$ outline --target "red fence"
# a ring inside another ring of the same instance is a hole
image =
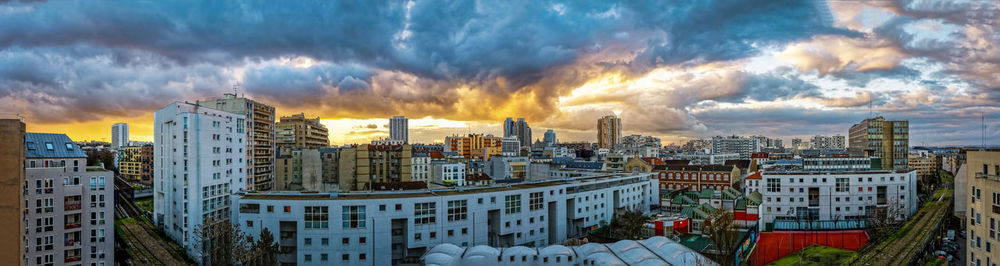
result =
[[[819,245],[856,251],[867,244],[869,238],[866,232],[862,230],[845,230],[843,231],[786,231],[762,232],[757,243],[757,249],[752,257],[756,257],[756,265],[763,265],[777,260],[812,245]]]

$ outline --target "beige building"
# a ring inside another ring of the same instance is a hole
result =
[[[614,115],[609,115],[599,119],[597,127],[598,134],[597,136],[599,148],[614,149],[616,145],[620,142],[622,136],[621,129],[621,119]]]
[[[955,199],[967,201],[968,210],[967,223],[967,258],[970,265],[994,265],[1000,258],[1000,246],[997,246],[998,230],[1000,226],[1000,151],[971,151],[967,152],[966,177],[968,184],[968,197]]]
[[[126,146],[119,149],[119,154],[118,167],[120,176],[127,181],[134,182],[140,181],[142,172],[142,160],[141,162],[142,147],[138,146]]]
[[[374,182],[384,183],[405,182],[411,181],[412,165],[412,153],[410,144],[396,145],[377,145],[363,144],[355,147],[340,149],[339,154],[339,189],[343,191],[356,190],[368,190],[372,189],[370,185]]]
[[[275,124],[275,142],[277,147],[310,148],[319,148],[329,146],[328,133],[328,129],[320,123],[320,118],[318,117],[311,119],[305,117],[303,113],[280,117],[280,121]]]
[[[904,170],[909,167],[908,163],[909,145],[908,121],[890,121],[886,120],[882,117],[875,117],[863,121],[852,126],[849,131],[849,145],[848,150],[851,156],[877,157],[882,158],[882,169],[891,170]]]
[[[5,228],[0,230],[0,242],[7,243],[0,245],[0,265],[25,265],[25,238],[24,205],[25,163],[25,135],[26,127],[24,122],[19,118],[0,119],[0,172],[6,173],[0,177],[0,218],[0,228]]]
[[[274,185],[275,135],[275,108],[271,106],[243,97],[227,93],[223,98],[200,100],[196,104],[206,107],[245,116],[246,137],[246,177],[246,185],[248,190],[270,190]]]
[[[913,170],[917,170],[917,176],[923,180],[923,178],[928,177],[935,176],[940,168],[940,157],[932,154],[921,155],[919,154],[908,154],[908,167]]]

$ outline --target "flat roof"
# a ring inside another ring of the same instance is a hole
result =
[[[622,173],[597,176],[592,176],[549,180],[511,185],[495,185],[487,187],[463,187],[439,189],[363,192],[327,193],[287,191],[259,192],[241,193],[241,198],[257,200],[347,200],[400,198],[446,196],[468,194],[485,193],[535,188],[567,184],[582,184],[588,181],[599,181],[603,179],[611,180],[617,178],[637,177],[637,174],[626,174]]]

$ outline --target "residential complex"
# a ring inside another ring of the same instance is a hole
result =
[[[154,115],[154,182],[154,221],[167,235],[186,249],[187,253],[197,261],[204,263],[208,259],[201,254],[202,247],[195,235],[195,230],[205,222],[227,220],[230,216],[230,195],[246,188],[247,176],[245,172],[247,156],[247,131],[255,129],[247,125],[245,116],[185,102],[175,102],[157,111]]]
[[[742,181],[738,178],[742,175],[737,167],[730,165],[656,165],[652,168],[656,178],[659,179],[660,189],[676,190],[683,189],[698,191],[705,189],[720,190],[726,189]]]
[[[614,115],[609,115],[601,118],[597,121],[597,130],[598,148],[609,149],[613,149],[621,140],[622,135],[621,131],[621,119]]]
[[[375,182],[385,183],[402,182],[411,182],[412,160],[412,153],[410,144],[394,145],[377,145],[364,144],[354,147],[341,149],[339,153],[340,157],[339,164],[339,190],[372,190],[371,184]]]
[[[749,191],[760,192],[762,198],[760,217],[761,231],[769,224],[778,221],[854,221],[881,218],[902,221],[917,211],[917,177],[915,171],[890,171],[881,171],[831,172],[817,171],[774,171],[764,172],[758,177],[748,177],[747,181],[759,178],[759,182],[747,183]]]
[[[488,160],[490,156],[501,155],[502,153],[502,138],[491,135],[474,134],[470,134],[466,136],[457,136],[457,135],[446,137],[444,151],[449,152],[455,152],[459,155],[465,158],[475,158],[483,160]]]
[[[941,166],[941,157],[930,153],[924,154],[912,154],[912,153],[908,155],[908,168],[917,171],[917,175],[921,178],[925,178],[936,177]]]
[[[875,157],[882,158],[882,169],[886,169],[903,170],[908,169],[908,164],[909,142],[908,121],[892,121],[886,120],[882,117],[875,117],[863,121],[851,127],[849,133],[849,145],[848,150],[851,156],[866,157]]]
[[[961,198],[956,198],[956,200],[966,201],[968,209],[966,218],[967,222],[967,260],[970,265],[993,265],[1000,259],[1000,247],[993,245],[999,243],[1000,233],[997,233],[1000,221],[1000,151],[968,151],[966,167],[967,197]]]
[[[118,165],[119,175],[126,181],[150,185],[152,184],[153,154],[153,145],[144,145],[142,146],[125,146],[119,149],[118,154]]]
[[[555,132],[550,129],[545,132],[544,136],[543,141],[546,145],[547,146],[552,146],[558,143],[558,141]]]
[[[521,144],[520,147],[530,147],[532,143],[532,132],[530,127],[526,121],[522,118],[517,118],[516,123],[512,118],[508,117],[504,123],[504,137],[517,137]]]
[[[248,235],[259,235],[263,227],[274,233],[284,252],[278,255],[279,263],[294,263],[298,265],[387,265],[416,260],[434,246],[445,243],[468,247],[487,245],[498,247],[524,246],[539,247],[562,242],[569,238],[580,236],[611,220],[618,213],[625,210],[649,211],[650,206],[658,201],[657,180],[649,178],[649,174],[607,174],[594,177],[563,179],[479,188],[398,191],[375,193],[335,193],[329,194],[264,192],[235,194],[232,203],[240,207],[233,210],[233,218]]]
[[[711,147],[712,154],[721,154],[736,153],[740,155],[740,159],[750,159],[752,154],[760,151],[760,140],[755,138],[749,138],[733,135],[735,136],[716,136],[711,139]]]
[[[24,239],[15,241],[27,244],[23,249],[17,250],[26,252],[24,256],[27,265],[114,265],[114,231],[112,222],[114,214],[114,173],[100,168],[91,169],[86,167],[87,156],[66,134],[34,133],[26,133],[24,138],[25,162],[25,181],[23,190],[25,207],[22,209],[25,226],[16,228],[24,231]],[[17,232],[7,236],[18,235]]]
[[[26,220],[24,207],[26,187],[25,165],[26,146],[25,148],[26,125],[20,117],[14,116],[5,116],[0,122],[0,172],[6,173],[0,177],[0,192],[0,243],[7,244],[0,244],[0,264],[7,265],[28,265],[28,259],[24,253],[27,245],[25,236]],[[54,255],[49,261],[54,262]]]
[[[129,146],[129,125],[126,123],[117,123],[112,125],[112,138],[111,148],[116,150],[121,148],[125,146]]]
[[[509,137],[503,137],[501,140],[501,156],[519,156],[521,153],[521,142],[517,136],[511,136]]]
[[[846,149],[845,141],[845,137],[839,134],[832,136],[825,136],[817,135],[813,137],[810,141],[810,145],[812,149]]]
[[[390,125],[389,123],[390,131],[390,135],[389,140],[402,141],[402,143],[409,143],[408,134],[408,119],[402,116],[395,116],[390,119]]]
[[[275,123],[275,143],[276,147],[308,148],[320,148],[329,146],[328,134],[328,130],[324,125],[320,123],[320,117],[310,119],[305,117],[303,113],[281,117],[279,122]]]
[[[226,93],[223,98],[196,101],[198,105],[223,111],[243,116],[245,125],[239,127],[246,129],[244,133],[246,161],[246,178],[245,182],[248,190],[270,190],[274,185],[275,136],[275,108],[271,106],[243,97]]]

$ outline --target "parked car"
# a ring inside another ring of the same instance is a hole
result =
[[[955,239],[955,230],[948,230],[946,236],[951,239]]]

